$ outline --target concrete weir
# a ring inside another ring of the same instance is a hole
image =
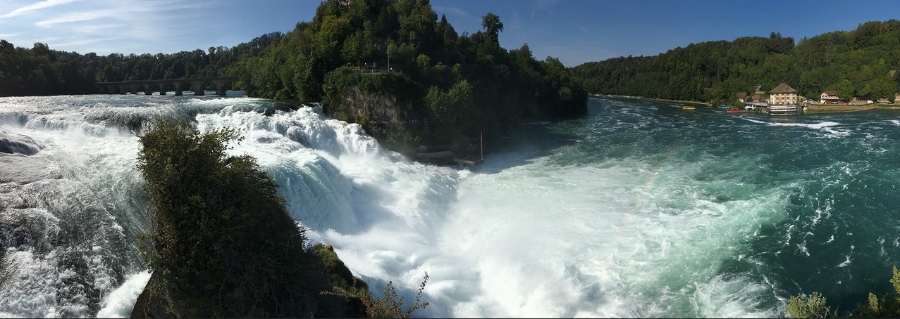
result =
[[[136,94],[140,91],[146,95],[150,95],[154,92],[159,92],[160,95],[165,95],[169,89],[173,89],[176,96],[182,96],[183,88],[189,85],[195,96],[201,96],[205,95],[205,89],[207,85],[212,84],[215,88],[217,96],[226,96],[226,86],[236,80],[236,77],[208,77],[206,78],[172,79],[166,80],[123,81],[121,82],[100,82],[96,83],[100,93],[107,94]]]

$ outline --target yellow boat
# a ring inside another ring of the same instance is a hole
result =
[[[695,110],[695,106],[685,105],[681,108],[684,110]]]

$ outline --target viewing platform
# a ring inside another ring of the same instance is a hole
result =
[[[796,105],[769,105],[766,109],[766,113],[770,115],[798,115],[802,112],[800,106]]]

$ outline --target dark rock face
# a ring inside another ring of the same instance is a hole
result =
[[[353,276],[351,272],[339,258],[331,245],[316,244],[311,249],[313,253],[321,263],[325,276],[328,280],[329,286],[339,288],[349,292],[368,293],[368,285],[363,281]],[[367,317],[365,307],[360,299],[356,298],[346,298],[330,295],[323,295],[319,298],[317,317],[356,318]]]
[[[136,301],[131,316],[133,318],[172,318],[176,315],[168,312],[165,305],[169,303],[166,300],[168,296],[165,296],[161,293],[163,289],[160,289],[161,277],[154,273],[149,280],[145,288]]]
[[[311,248],[312,254],[318,257],[316,263],[317,273],[326,278],[330,287],[338,287],[349,292],[356,292],[367,293],[368,287],[366,283],[353,276],[351,272],[338,257],[330,245],[317,244]],[[136,301],[131,316],[133,318],[172,318],[178,316],[170,311],[173,298],[179,298],[168,294],[164,288],[165,283],[161,276],[154,272],[143,291]],[[361,300],[357,298],[350,298],[329,294],[321,294],[316,296],[314,317],[329,318],[359,318],[366,317],[366,310]]]
[[[9,134],[0,130],[0,153],[6,153],[28,155],[33,155],[39,152],[43,147],[43,146],[27,136],[15,134]]]

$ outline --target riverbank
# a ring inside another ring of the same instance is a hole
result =
[[[846,105],[848,104],[838,105],[812,104],[805,107],[804,112],[806,114],[838,113],[866,111],[878,108],[877,104],[871,103],[870,104],[854,105]]]

